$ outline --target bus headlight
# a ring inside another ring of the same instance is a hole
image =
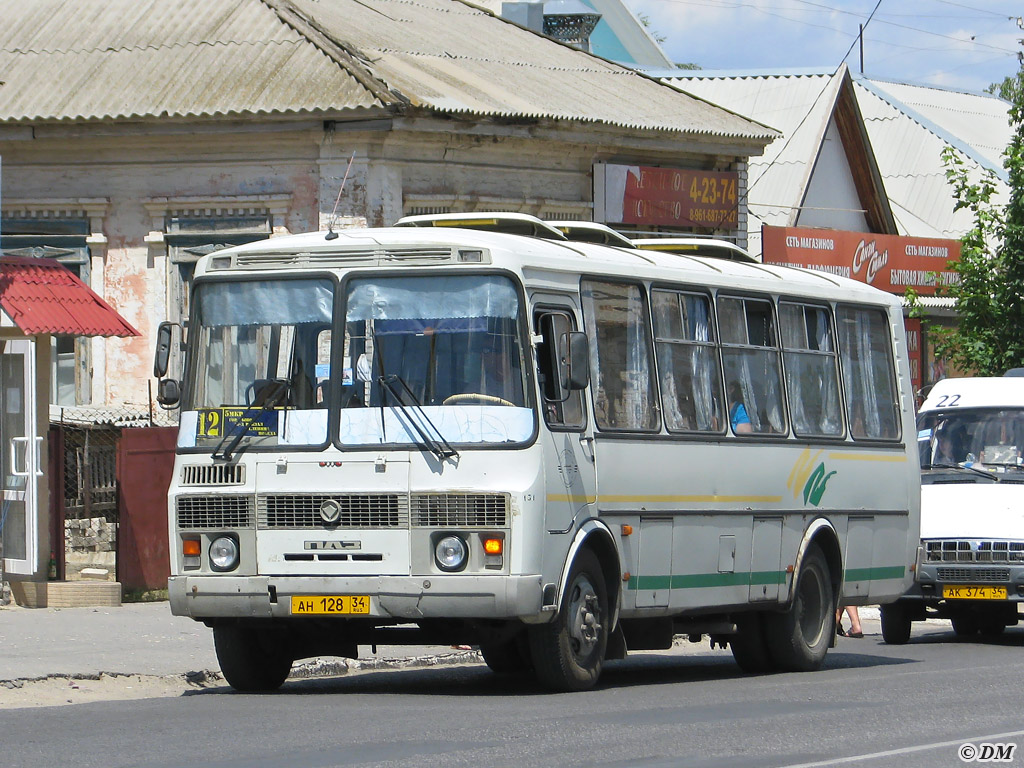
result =
[[[441,538],[436,542],[434,554],[436,563],[439,569],[446,572],[458,571],[464,568],[467,562],[468,548],[465,542],[460,536],[449,535]]]
[[[237,540],[230,536],[220,536],[211,543],[209,550],[210,563],[213,570],[221,572],[235,569],[239,561],[239,546]]]

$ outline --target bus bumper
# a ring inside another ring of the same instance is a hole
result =
[[[284,618],[292,616],[292,597],[365,595],[370,597],[370,614],[347,615],[346,618],[393,619],[412,621],[433,618],[474,618],[485,619],[536,618],[542,613],[543,583],[539,575],[493,577],[489,576],[455,575],[416,577],[279,577],[257,576],[197,576],[173,576],[168,580],[169,598],[172,614],[200,619],[213,618]]]

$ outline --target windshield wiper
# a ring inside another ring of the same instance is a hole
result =
[[[424,411],[421,404],[404,379],[396,374],[378,377],[378,382],[393,398],[421,439],[423,444],[438,460],[443,461],[448,458],[456,458],[460,455],[447,441],[437,427],[430,419]],[[416,416],[421,418],[433,430],[437,437],[433,437],[420,423]],[[403,391],[411,402],[411,406],[403,401],[402,395]],[[396,383],[402,388],[395,387]]]
[[[287,379],[277,379],[271,381],[265,390],[259,394],[262,404],[257,412],[252,416],[239,423],[237,431],[225,434],[212,453],[211,458],[230,461],[232,455],[244,436],[248,433],[249,428],[271,409],[285,401],[289,392],[291,382]],[[224,448],[225,442],[232,437],[231,442]]]
[[[921,469],[950,469],[960,471],[972,472],[987,478],[994,480],[998,482],[999,480],[998,476],[988,471],[974,466],[970,466],[946,463],[933,463],[931,464],[923,464]]]

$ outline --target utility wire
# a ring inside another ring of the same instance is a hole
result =
[[[841,63],[846,61],[852,51],[857,44],[858,40],[862,40],[864,32],[881,4],[882,0],[877,0],[876,5],[867,18],[865,22],[861,25],[859,34],[855,37],[849,49],[841,60]]]

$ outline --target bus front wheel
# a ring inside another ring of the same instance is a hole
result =
[[[587,689],[595,685],[600,675],[608,641],[610,618],[608,592],[598,558],[589,550],[583,550],[577,556],[570,570],[566,589],[558,616],[548,624],[530,626],[529,631],[530,651],[537,680],[549,688],[560,691],[577,691]]]
[[[820,548],[812,544],[806,551],[796,582],[794,599],[788,611],[777,613],[767,613],[764,617],[764,629],[770,656],[779,669],[786,671],[812,671],[821,667],[835,630],[835,598],[828,564]]]
[[[244,692],[269,692],[278,689],[283,683],[290,672],[293,660],[288,649],[287,638],[276,632],[262,632],[258,630],[234,625],[214,627],[215,651],[225,680],[236,690]]]

